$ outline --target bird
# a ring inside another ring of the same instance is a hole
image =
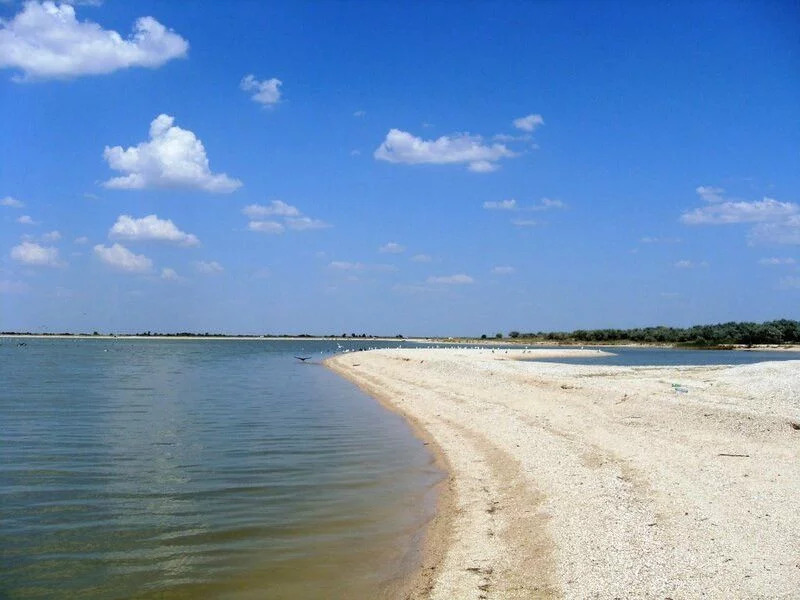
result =
[[[303,362],[304,362],[312,357],[310,356],[302,357],[300,356],[293,356],[297,359]]]

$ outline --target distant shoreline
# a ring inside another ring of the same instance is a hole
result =
[[[769,344],[709,346],[692,346],[664,343],[598,343],[534,341],[516,338],[490,339],[467,338],[407,337],[340,337],[301,335],[186,335],[97,334],[77,334],[61,333],[57,334],[35,333],[1,333],[0,338],[64,339],[129,340],[196,340],[205,341],[212,340],[235,341],[326,341],[349,342],[404,342],[451,345],[488,346],[522,346],[571,349],[578,348],[657,348],[687,350],[716,350],[800,352],[800,344]]]

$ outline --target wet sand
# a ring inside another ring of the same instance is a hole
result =
[[[436,452],[450,475],[428,536],[422,568],[402,596],[413,598],[797,598],[800,587],[800,388],[800,361],[721,367],[621,367],[565,365],[543,362],[552,357],[598,354],[596,350],[469,350],[450,348],[381,350],[337,355],[326,363],[389,407],[405,415]]]

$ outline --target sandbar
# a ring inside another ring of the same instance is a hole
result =
[[[767,362],[741,366],[627,367],[558,364],[547,359],[598,352],[594,350],[517,350],[448,348],[375,350],[334,356],[326,363],[393,410],[403,414],[438,455],[449,476],[426,544],[425,558],[414,581],[402,597],[423,599],[595,598],[800,598],[800,361]]]

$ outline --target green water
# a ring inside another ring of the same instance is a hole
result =
[[[7,337],[0,343],[0,598],[375,598],[415,567],[421,534],[432,511],[436,485],[442,477],[428,452],[403,421],[318,363],[325,354],[337,350],[337,342],[28,339],[26,347]],[[300,353],[314,357],[304,364],[292,357]],[[359,347],[367,342],[352,342],[344,346]]]

